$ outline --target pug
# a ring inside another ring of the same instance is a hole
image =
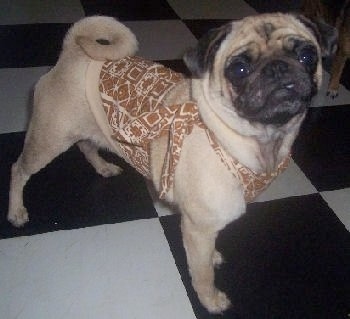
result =
[[[159,64],[134,56],[138,45],[135,37],[130,30],[113,18],[100,16],[88,17],[74,24],[64,39],[62,51],[56,66],[39,80],[34,91],[34,107],[22,153],[12,167],[8,219],[15,227],[23,226],[28,220],[28,213],[23,204],[23,188],[30,177],[75,143],[97,172],[106,177],[120,174],[122,169],[99,156],[98,149],[103,148],[116,153],[152,182],[161,199],[176,205],[181,213],[181,230],[193,287],[202,303],[210,313],[221,313],[231,305],[228,296],[214,286],[214,267],[222,263],[223,257],[214,247],[218,232],[245,212],[247,202],[251,201],[270,184],[273,179],[287,167],[291,148],[312,98],[320,87],[321,73],[321,57],[331,53],[336,42],[331,29],[326,31],[302,16],[276,13],[258,15],[231,22],[219,28],[211,30],[185,55],[184,60],[193,76],[189,79]]]

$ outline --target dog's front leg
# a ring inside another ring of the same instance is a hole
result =
[[[217,254],[215,247],[215,242],[218,232],[212,225],[200,224],[196,223],[187,216],[182,214],[181,226],[184,245],[186,252],[188,265],[192,280],[192,284],[198,296],[201,303],[212,313],[221,313],[230,306],[230,302],[226,295],[215,287],[214,280],[214,266]]]
[[[9,204],[8,219],[14,226],[18,227],[22,226],[29,221],[28,213],[23,203],[23,189],[31,174],[27,174],[23,168],[21,157],[20,157],[17,162],[12,165],[11,173],[11,177],[9,197]]]

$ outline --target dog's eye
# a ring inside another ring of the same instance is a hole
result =
[[[226,70],[226,74],[229,79],[241,79],[249,75],[250,73],[250,65],[247,61],[239,59],[232,62],[230,64],[227,68]]]
[[[232,71],[236,77],[240,77],[241,78],[249,75],[250,71],[250,67],[248,63],[243,61],[238,61],[231,65],[231,67]]]
[[[300,62],[306,65],[310,65],[309,66],[316,64],[317,60],[317,53],[314,47],[310,46],[308,46],[301,49],[298,54],[298,58]]]

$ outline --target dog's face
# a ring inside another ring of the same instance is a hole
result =
[[[280,126],[288,123],[291,119],[299,114],[304,113],[312,98],[316,93],[321,81],[321,55],[331,51],[335,38],[324,39],[316,26],[304,18],[281,14],[268,14],[247,18],[210,31],[204,38],[200,40],[197,47],[185,56],[185,62],[194,75],[202,80],[202,86],[206,100],[209,104],[224,108],[215,112],[221,113],[221,117],[232,113],[241,118],[246,119],[249,123],[270,124]]]

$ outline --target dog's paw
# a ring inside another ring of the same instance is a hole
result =
[[[221,314],[231,306],[231,303],[225,293],[215,288],[214,293],[209,296],[211,297],[207,296],[203,298],[200,298],[202,303],[209,312],[213,314]]]
[[[8,221],[14,226],[16,227],[20,227],[25,226],[23,225],[29,221],[28,213],[27,211],[24,207],[20,209],[19,209],[14,213],[9,213],[8,217]]]
[[[215,268],[219,268],[224,262],[225,261],[222,255],[219,251],[215,250],[213,254],[213,256],[212,261]]]
[[[327,92],[327,96],[328,96],[333,99],[337,98],[339,94],[338,91],[338,90],[329,89]]]
[[[96,168],[97,173],[104,177],[110,177],[115,176],[121,174],[123,170],[118,166],[114,164],[105,162],[103,166]]]

